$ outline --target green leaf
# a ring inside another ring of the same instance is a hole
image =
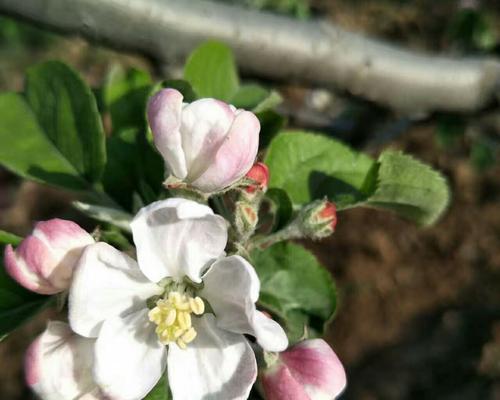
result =
[[[496,158],[496,144],[488,141],[484,139],[480,139],[473,144],[471,150],[470,159],[474,167],[479,171],[484,171],[491,167],[495,164]]]
[[[282,103],[283,99],[281,95],[276,91],[272,90],[273,91],[269,92],[268,96],[255,106],[252,111],[255,113],[260,113],[273,109],[277,106]]]
[[[108,161],[102,178],[102,182],[105,190],[108,193],[122,206],[126,209],[131,210],[133,194],[138,189],[137,180],[137,170],[139,166],[140,154],[140,148],[137,144],[139,132],[135,127],[123,130],[108,138],[107,143]]]
[[[249,110],[253,109],[266,99],[269,95],[269,91],[259,85],[253,84],[241,85],[235,94],[232,97],[229,102],[237,108],[243,108]]]
[[[106,161],[105,137],[95,98],[91,90],[75,71],[63,63],[56,61],[50,61],[34,66],[28,70],[25,90],[27,99],[47,137],[75,169],[89,182],[97,182],[102,174]]]
[[[150,75],[146,72],[138,69],[133,68],[126,70],[119,65],[113,67],[108,75],[102,91],[103,103],[111,115],[113,131],[115,133],[125,128],[135,127],[140,128],[145,125],[145,110],[152,83]]]
[[[291,243],[279,243],[263,251],[257,251],[252,252],[253,263],[261,281],[261,289],[259,303],[282,319],[289,333],[294,339],[298,339],[304,331],[304,325],[308,325],[318,332],[322,332],[325,324],[333,317],[336,307],[336,289],[331,275],[322,267],[314,256],[309,251],[298,245]]]
[[[369,157],[354,151],[339,141],[320,135],[310,133],[289,131],[278,134],[271,142],[265,161],[271,171],[269,187],[282,189],[286,191],[294,204],[306,204],[317,198],[322,198],[326,196],[337,203],[338,210],[350,206],[363,200],[367,197],[372,178],[370,171],[374,166],[374,161]]]
[[[170,88],[178,90],[183,96],[183,102],[190,103],[196,100],[197,98],[196,94],[193,89],[191,85],[188,81],[179,79],[171,79],[162,81],[154,87],[153,92],[149,95],[151,96],[155,93],[161,89],[166,88]]]
[[[14,234],[1,230],[0,231],[0,244],[5,244],[18,245],[22,240],[22,238]]]
[[[269,144],[276,135],[286,124],[286,119],[275,111],[270,109],[256,113],[256,115],[260,122],[261,127],[259,145],[260,149],[267,148]]]
[[[73,204],[74,207],[86,215],[90,217],[99,221],[111,224],[127,232],[131,232],[130,223],[133,218],[133,216],[121,210],[116,209],[102,206],[94,205],[78,201],[74,201]]]
[[[172,398],[168,382],[166,375],[166,373],[164,373],[161,379],[151,391],[144,399],[145,400],[171,400]]]
[[[442,175],[428,166],[404,154],[388,150],[382,154],[377,162],[365,155],[355,152],[339,141],[324,136],[302,132],[287,132],[278,135],[272,142],[265,160],[271,171],[270,188],[278,188],[286,191],[294,204],[302,205],[325,196],[337,204],[338,210],[359,206],[368,206],[389,209],[422,225],[432,224],[442,215],[449,202],[449,189],[446,181]]]
[[[190,83],[198,97],[211,97],[228,102],[236,92],[239,86],[239,80],[236,66],[233,54],[230,48],[222,43],[214,41],[208,41],[198,47],[192,52],[187,61],[184,70],[184,79]]]
[[[456,145],[460,139],[464,137],[466,126],[466,122],[464,118],[460,116],[454,115],[443,115],[438,117],[436,129],[436,138],[439,145],[445,149]]]
[[[276,188],[271,188],[266,192],[265,196],[271,203],[271,211],[274,217],[273,230],[274,231],[281,229],[289,222],[293,214],[293,205],[288,195],[284,190]]]
[[[448,186],[444,177],[432,168],[408,155],[395,151],[389,150],[382,153],[378,160],[379,164],[376,191],[366,200],[367,205],[383,208],[395,211],[401,215],[414,221],[420,225],[428,225],[434,223],[442,214],[449,204],[450,194]]]
[[[45,307],[52,297],[39,295],[28,291],[20,286],[7,275],[3,265],[3,250],[1,252],[0,269],[0,340],[3,340],[8,334],[21,325],[28,319]]]
[[[80,176],[76,169],[61,153],[53,144],[40,127],[33,113],[24,99],[15,93],[2,93],[0,97],[0,163],[10,170],[26,178],[74,190],[84,190],[89,186]]]

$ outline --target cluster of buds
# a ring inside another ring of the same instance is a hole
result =
[[[346,374],[341,362],[333,351],[323,339],[313,339],[303,341],[281,353],[269,353],[265,355],[267,367],[260,372],[261,388],[267,400],[312,400],[335,399],[342,393],[346,386]]]
[[[92,236],[75,223],[71,221],[59,219],[53,219],[48,221],[38,222],[30,235],[25,238],[15,250],[9,244],[5,250],[5,267],[10,276],[20,284],[31,291],[43,294],[53,294],[61,292],[69,288],[74,269],[85,247],[95,242]]]
[[[269,171],[268,166],[261,162],[256,162],[244,177],[245,184],[240,191],[240,199],[236,202],[235,209],[235,227],[241,239],[246,241],[254,232],[258,222],[258,214],[262,198],[267,189],[269,180]]]

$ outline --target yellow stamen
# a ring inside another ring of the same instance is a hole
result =
[[[148,316],[150,321],[155,323],[157,326],[155,330],[161,343],[165,345],[175,342],[182,350],[197,337],[197,332],[192,326],[191,314],[202,315],[206,309],[203,300],[199,297],[192,297],[186,294],[182,294],[178,292],[170,292],[166,298],[158,300],[155,307],[149,311]]]
[[[205,310],[205,306],[203,300],[199,297],[194,298],[190,298],[189,300],[190,308],[193,313],[197,315],[201,315],[203,314]]]
[[[197,333],[194,328],[191,327],[189,330],[184,333],[181,337],[182,341],[183,341],[187,344],[191,342],[196,338],[197,334]]]

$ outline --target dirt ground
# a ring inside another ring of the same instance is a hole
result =
[[[357,209],[340,213],[336,235],[321,242],[303,244],[311,248],[336,279],[339,293],[339,309],[326,337],[348,369],[349,386],[342,400],[500,400],[500,356],[500,165],[479,173],[468,160],[468,143],[460,143],[449,151],[436,145],[435,124],[432,120],[414,124],[389,145],[403,150],[439,168],[449,179],[453,193],[451,208],[435,227],[420,229],[390,213],[367,209]],[[446,14],[439,6],[433,12],[434,18],[426,22],[421,9],[403,8],[389,11],[376,5],[360,9],[360,13],[346,12],[346,2],[317,1],[317,7],[328,12],[338,22],[347,27],[391,38],[419,37],[411,46],[441,49],[442,43],[427,39],[435,31]],[[23,182],[0,169],[0,228],[23,234],[29,231],[33,221],[58,216],[90,223],[69,207],[70,195],[29,182]],[[39,59],[61,58],[77,66],[91,82],[97,83],[111,62],[118,60],[128,65],[148,66],[143,60],[89,47],[80,40],[71,40],[45,51],[31,55],[29,61],[13,55],[14,62],[0,61],[0,85],[2,89],[19,89],[22,84],[20,70]],[[33,398],[22,382],[22,353],[34,336],[44,328],[46,319],[58,316],[50,309],[14,333],[0,345],[0,400],[28,400]],[[387,23],[376,25],[381,14]],[[418,35],[419,32],[431,32],[427,35]]]

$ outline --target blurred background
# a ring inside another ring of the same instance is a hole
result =
[[[435,113],[417,120],[406,118],[390,110],[355,97],[298,84],[266,81],[266,85],[273,87],[285,98],[279,111],[288,117],[290,126],[326,132],[374,155],[389,146],[400,149],[433,165],[448,177],[453,193],[452,205],[444,217],[435,227],[421,229],[389,213],[365,209],[341,212],[335,235],[321,242],[305,243],[336,278],[340,305],[326,337],[347,368],[350,385],[341,399],[370,400],[422,399],[459,400],[499,400],[500,395],[500,166],[497,159],[500,140],[500,111],[497,106],[469,114]],[[496,0],[483,1],[427,0],[220,0],[303,19],[323,17],[348,30],[424,52],[454,55],[500,55],[500,3]],[[37,61],[58,58],[73,66],[94,86],[99,86],[111,68],[117,64],[145,69],[159,78],[162,70],[145,57],[114,51],[75,37],[57,35],[0,15],[0,90],[22,90],[24,70]],[[0,228],[22,235],[29,232],[34,221],[56,216],[76,220],[91,231],[93,224],[70,206],[71,194],[22,180],[0,168]],[[22,368],[23,353],[30,341],[44,328],[47,317],[55,316],[54,311],[48,310],[4,341],[0,347],[0,400],[29,400],[33,397],[23,383]]]

